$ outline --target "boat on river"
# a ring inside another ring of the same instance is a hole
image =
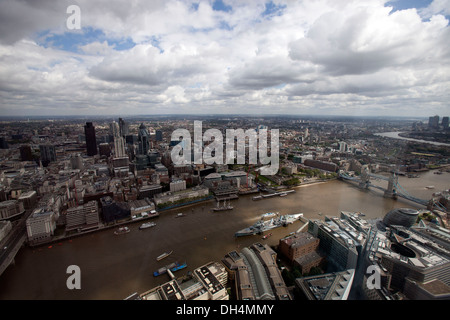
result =
[[[240,230],[235,233],[235,237],[260,234],[265,231],[269,230],[290,224],[298,220],[304,214],[300,213],[299,214],[283,215],[273,218],[269,220],[262,220],[264,219],[259,220],[253,225],[247,228]]]
[[[185,262],[183,263],[175,262],[168,265],[158,269],[156,272],[155,270],[153,274],[155,277],[166,273],[169,269],[171,272],[175,272],[182,269],[187,267],[187,263]]]
[[[154,222],[146,222],[148,223],[143,223],[139,228],[140,230],[145,229],[156,226],[156,223]]]
[[[172,254],[173,251],[169,251],[171,252],[166,252],[160,255],[156,258],[157,260],[158,261],[159,261],[167,257]]]
[[[119,235],[129,233],[130,231],[131,230],[127,227],[121,227],[113,233],[116,235]]]

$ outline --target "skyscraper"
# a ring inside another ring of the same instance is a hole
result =
[[[29,145],[24,145],[19,148],[20,152],[20,157],[21,161],[31,161],[33,160],[33,156],[31,146]]]
[[[162,130],[156,130],[156,141],[163,141],[163,135]]]
[[[126,155],[125,148],[125,142],[124,138],[121,134],[121,129],[120,124],[122,120],[120,117],[118,125],[114,120],[110,125],[110,129],[113,136],[114,142],[114,153],[116,158],[123,157]]]
[[[115,136],[114,139],[114,147],[115,157],[117,158],[126,156],[125,147],[124,138],[120,136]]]
[[[41,161],[45,167],[49,162],[56,161],[56,152],[55,147],[54,145],[46,144],[44,145],[39,145]]]
[[[150,135],[146,128],[146,127],[142,122],[139,128],[138,135],[139,150],[139,154],[143,155],[147,155],[149,149]]]
[[[448,116],[444,116],[442,119],[442,125],[444,130],[448,130],[449,128],[449,118]]]
[[[121,118],[119,118],[119,131],[121,136],[124,137],[129,134],[129,132],[128,123],[127,123]]]
[[[86,122],[86,123],[85,127],[84,125],[86,142],[87,154],[89,156],[93,156],[97,154],[97,145],[96,141],[95,128],[92,123],[93,122]]]
[[[120,134],[119,124],[114,121],[110,124],[110,134],[114,137],[119,136]]]
[[[439,125],[439,116],[437,115],[435,116],[433,116],[429,117],[429,120],[428,124],[429,128],[433,129],[437,129]]]

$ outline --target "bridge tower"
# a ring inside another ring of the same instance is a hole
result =
[[[392,174],[389,178],[388,182],[388,186],[384,193],[384,197],[395,198],[393,199],[397,198],[397,190],[396,186],[398,182],[398,176],[394,173],[396,172],[392,172]]]
[[[360,177],[359,187],[363,189],[367,189],[369,188],[370,180],[370,174],[369,169],[367,165],[366,165],[362,167]]]

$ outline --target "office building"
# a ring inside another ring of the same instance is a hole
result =
[[[428,125],[430,129],[437,129],[439,125],[439,116],[437,115],[435,116],[433,116],[429,117],[429,120]]]
[[[310,233],[305,232],[303,233],[297,233],[294,235],[280,239],[278,248],[281,254],[290,260],[293,265],[299,267],[301,274],[309,273],[312,267],[318,267],[323,264],[325,260],[322,254],[318,252],[319,244],[320,240],[312,236]]]
[[[298,233],[292,236],[280,239],[279,244],[279,251],[287,258],[292,262],[297,258],[317,250],[318,249],[320,240],[314,237],[308,233]]]
[[[83,159],[81,155],[79,154],[72,154],[70,157],[71,168],[74,169],[82,170],[84,168]]]
[[[308,224],[308,232],[312,234],[315,237],[320,239],[319,249],[326,255],[328,266],[332,271],[341,271],[351,269],[356,269],[358,254],[365,242],[365,236],[354,228],[347,222],[338,218],[332,218],[326,217],[326,221],[316,220],[310,220]]]
[[[99,222],[98,205],[97,201],[92,200],[80,206],[69,208],[66,213],[66,231],[75,230],[84,230],[98,227]]]
[[[154,197],[154,195],[158,194],[163,192],[162,186],[159,184],[153,184],[149,185],[146,185],[139,187],[139,193],[138,198],[141,199],[150,198],[150,199]]]
[[[26,226],[28,241],[34,244],[50,239],[53,235],[56,228],[56,222],[57,218],[54,212],[45,208],[46,207],[40,207],[42,208],[35,209],[31,215],[27,218],[26,222]]]
[[[92,156],[97,155],[97,143],[96,139],[95,128],[92,123],[93,122],[86,122],[86,125],[84,126],[86,143],[87,154],[88,156]]]
[[[325,274],[305,277],[296,279],[295,282],[296,289],[301,299],[310,300],[347,300],[352,286],[355,272],[355,269],[344,270],[344,271]]]
[[[124,118],[119,118],[119,132],[121,137],[124,137],[128,135],[129,133],[129,127],[127,122],[122,119]]]
[[[147,155],[150,145],[150,135],[146,127],[142,122],[141,124],[138,131],[138,153],[141,155]]]
[[[125,157],[126,155],[125,147],[124,138],[119,136],[115,136],[114,139],[114,147],[115,157],[118,158]]]
[[[110,135],[114,137],[119,136],[120,136],[120,132],[119,125],[117,122],[113,121],[114,122],[110,123]]]
[[[130,205],[125,202],[115,202],[111,196],[105,196],[100,199],[101,210],[102,214],[102,220],[106,223],[117,221],[130,218]]]
[[[30,209],[31,209],[36,205],[37,201],[37,195],[36,191],[32,190],[21,194],[19,198],[18,197],[18,201],[22,202],[25,210]]]
[[[0,137],[0,149],[8,149],[8,144],[5,137]]]
[[[24,213],[25,211],[23,202],[16,200],[8,200],[6,201],[0,202],[0,220],[2,220],[9,219]]]
[[[145,217],[155,217],[160,215],[156,212],[154,203],[147,198],[144,199],[128,201],[131,216],[133,219]]]
[[[450,117],[446,116],[442,118],[442,123],[441,123],[444,130],[448,130],[449,128],[449,118]]]
[[[24,145],[19,148],[20,150],[20,160],[23,161],[31,161],[33,160],[33,156],[31,146],[29,145]]]
[[[388,299],[391,292],[399,292],[408,299],[441,299],[446,300],[450,298],[450,251],[436,241],[431,240],[436,236],[444,243],[448,241],[448,237],[437,234],[432,235],[428,231],[428,227],[423,225],[409,228],[399,225],[391,225],[386,232],[372,229],[366,250],[367,262],[380,270],[382,287],[375,296],[373,291],[363,288],[367,298],[374,299]]]
[[[155,140],[159,142],[159,141],[163,141],[163,134],[161,130],[156,130],[155,135]]]
[[[387,226],[396,225],[400,225],[406,227],[410,227],[414,225],[416,221],[419,214],[420,213],[416,210],[411,208],[397,208],[388,212],[383,219],[383,223]]]
[[[98,146],[98,152],[100,156],[104,156],[109,157],[112,153],[110,144],[105,142],[106,143],[100,143]]]
[[[44,166],[46,166],[49,162],[53,162],[57,160],[56,155],[56,149],[54,145],[47,144],[45,145],[39,145],[40,153],[40,158]]]

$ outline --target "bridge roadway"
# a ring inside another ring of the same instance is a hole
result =
[[[32,210],[26,210],[25,212],[19,220],[13,222],[12,221],[13,225],[12,229],[0,243],[0,276],[4,272],[9,265],[14,262],[14,259],[16,255],[25,242],[27,237],[26,228],[26,220],[32,212]]]
[[[395,195],[417,203],[426,206],[428,205],[429,201],[417,198],[408,194],[401,185],[397,182],[394,185],[394,186],[396,190]],[[352,177],[348,175],[345,173],[340,173],[339,176],[344,179],[347,180],[356,181],[360,182],[361,180],[360,178]],[[368,175],[377,179],[379,179],[389,181],[389,177],[380,176],[373,174],[369,173]],[[370,183],[368,181],[367,186],[379,189],[383,191],[384,191],[388,190],[384,188]]]

